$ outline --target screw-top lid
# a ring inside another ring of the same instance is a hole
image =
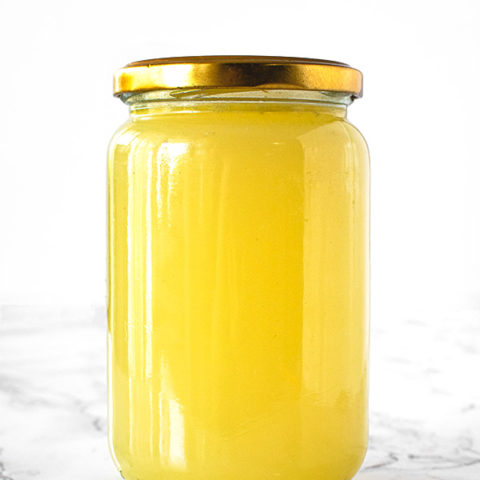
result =
[[[114,77],[114,94],[118,96],[124,93],[182,88],[243,88],[315,90],[347,93],[356,98],[362,97],[362,73],[346,64],[340,62],[298,57],[254,56],[195,56],[191,57],[176,57],[152,59],[134,62],[117,71]]]

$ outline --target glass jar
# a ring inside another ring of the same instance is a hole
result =
[[[108,342],[109,356],[109,425],[111,453],[119,470],[126,480],[263,480],[350,479],[360,467],[367,447],[368,349],[369,160],[367,146],[359,131],[346,120],[347,106],[361,94],[362,74],[344,64],[308,59],[277,57],[188,57],[135,62],[116,73],[115,92],[130,108],[130,117],[111,140],[108,163],[109,248]]]

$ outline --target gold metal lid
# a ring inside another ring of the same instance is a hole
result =
[[[152,59],[130,63],[115,73],[114,79],[114,94],[118,96],[125,93],[180,88],[234,88],[249,87],[261,89],[289,89],[343,92],[357,98],[362,96],[362,73],[346,64],[333,61],[296,57],[258,56],[195,56],[191,57],[176,57]]]

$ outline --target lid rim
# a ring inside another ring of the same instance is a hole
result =
[[[207,55],[205,56],[190,56],[168,57],[162,57],[130,62],[124,68],[139,66],[169,64],[188,64],[192,63],[199,64],[205,63],[209,64],[214,63],[243,63],[290,64],[330,65],[351,68],[351,66],[343,62],[307,57],[270,56],[254,55]]]

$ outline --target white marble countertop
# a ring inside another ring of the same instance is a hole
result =
[[[0,309],[0,480],[121,480],[108,454],[106,436],[105,315],[103,308],[80,309],[5,307]],[[372,327],[371,370],[371,435],[369,452],[357,480],[480,480],[480,311],[449,316],[414,317]]]

